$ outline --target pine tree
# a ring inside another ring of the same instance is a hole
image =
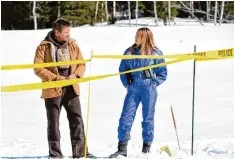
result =
[[[157,18],[162,19],[165,25],[167,25],[168,15],[168,2],[166,1],[157,1]],[[155,17],[154,8],[154,2],[152,1],[143,1],[141,5],[145,7],[142,7],[144,12],[144,16],[149,17],[147,16],[154,17]],[[177,9],[175,5],[176,5],[176,2],[175,1],[171,1],[171,20],[173,20],[178,14],[178,13]]]
[[[31,2],[25,1],[2,1],[1,4],[1,29],[6,30],[13,30],[18,29],[22,30],[27,29],[33,29],[33,19],[31,19],[31,14],[32,16],[31,9]]]
[[[96,22],[104,22],[106,17],[105,8],[105,2],[103,1],[99,1],[98,9],[97,20]]]
[[[62,1],[61,4],[62,4],[61,9],[61,17],[66,19],[70,21],[71,21],[73,26],[78,26],[86,24],[91,24],[92,26],[94,22],[95,10],[95,1],[90,2],[92,1],[87,2],[83,1],[76,1],[70,2]]]
[[[224,13],[224,17],[228,20],[234,20],[234,2],[229,1],[229,3],[228,1],[226,5],[225,3]]]

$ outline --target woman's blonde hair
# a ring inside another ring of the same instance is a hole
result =
[[[148,28],[141,28],[137,30],[136,35],[136,39],[140,38],[139,39],[140,43],[140,49],[141,55],[148,55],[152,54],[152,50],[155,48],[157,48],[155,44],[152,31]],[[136,45],[135,43],[134,45],[132,45],[130,49],[132,53],[133,52],[134,52]]]

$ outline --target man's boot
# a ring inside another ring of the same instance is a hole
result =
[[[88,152],[87,151],[86,158],[94,158],[96,157],[92,154]],[[85,157],[83,154],[81,155],[73,155],[73,158],[77,158],[77,159]]]
[[[115,153],[110,155],[109,157],[111,158],[115,158],[119,156],[120,155],[127,157],[127,143],[123,143],[119,142],[118,145],[118,149],[116,153],[115,151]]]
[[[88,152],[87,151],[86,157],[89,158],[93,158],[96,157],[92,154]]]
[[[143,143],[142,153],[149,153],[150,151],[151,144],[147,143]]]
[[[80,146],[80,147],[72,145],[73,158],[83,158],[85,156],[84,153],[84,146]],[[87,158],[91,158],[96,157],[88,151],[88,148],[86,148],[86,156]]]
[[[56,158],[62,158],[63,156],[63,155],[60,148],[60,141],[50,141],[48,142],[49,144],[49,157]]]

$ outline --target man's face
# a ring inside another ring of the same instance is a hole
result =
[[[61,32],[57,31],[56,29],[55,34],[55,35],[58,41],[60,42],[64,42],[68,40],[70,36],[70,27],[66,27],[62,29]]]

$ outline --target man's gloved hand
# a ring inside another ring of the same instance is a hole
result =
[[[78,77],[74,74],[72,74],[66,79],[76,79]]]
[[[55,80],[57,81],[62,80],[68,79],[66,77],[58,75]]]

